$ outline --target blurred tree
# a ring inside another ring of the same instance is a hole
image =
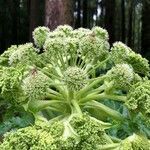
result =
[[[150,0],[143,0],[143,4],[142,19],[142,51],[143,49],[142,53],[143,55],[150,59],[150,22],[149,24],[150,18]]]
[[[27,0],[0,0],[0,38],[0,47],[1,53],[11,45],[14,44],[19,44],[27,42],[29,37],[28,26],[29,26],[29,22],[28,15],[29,17],[27,6]]]
[[[83,0],[83,27],[86,28],[87,27],[88,19],[88,1],[87,0]]]
[[[134,6],[134,1],[132,0],[128,0],[128,4],[129,10],[128,9],[129,13],[129,17],[128,15],[129,19],[128,26],[128,41],[127,42],[128,46],[133,47],[133,43],[132,38],[133,36],[132,35],[133,31],[132,33],[133,27],[132,25],[133,21],[133,12],[134,8],[133,10]]]
[[[150,16],[150,0],[0,0],[0,48],[1,52],[8,48],[11,44],[19,44],[27,42],[32,40],[31,38],[32,32],[36,26],[40,26],[44,25],[49,27],[52,30],[61,24],[67,24],[71,25],[75,28],[83,27],[87,28],[91,28],[96,25],[106,28],[108,30],[110,37],[110,43],[113,43],[115,41],[123,41],[128,45],[134,50],[141,53],[145,56],[150,59],[150,28],[149,24]]]
[[[81,0],[77,0],[75,1],[75,5],[74,12],[75,10],[74,16],[75,18],[74,27],[77,28],[81,27]],[[87,24],[86,23],[86,25],[87,25]]]
[[[11,25],[12,23],[11,27],[12,29],[11,40],[12,38],[12,43],[16,43],[17,45],[18,41],[18,29],[20,21],[19,18],[19,12],[20,14],[19,5],[19,1],[17,0],[7,0],[8,8],[10,12],[10,15],[12,20]]]
[[[44,8],[44,1],[36,0],[26,0],[27,9],[29,17],[28,16],[29,22],[28,26],[29,30],[28,29],[29,36],[29,41],[33,42],[31,41],[33,40],[32,37],[32,33],[34,29],[38,26],[43,26],[44,24],[44,14],[45,16],[44,11],[45,11]]]
[[[29,28],[29,34],[30,32],[29,36],[29,40],[32,41],[32,32],[36,26],[37,27],[39,24],[39,19],[38,19],[40,15],[39,12],[39,7],[40,5],[38,0],[29,0],[28,3],[29,7],[28,5],[29,9],[29,17],[30,21],[29,25],[30,23]]]
[[[67,24],[72,25],[73,25],[73,0],[45,0],[45,26],[47,26],[52,30],[53,30],[59,25]]]
[[[115,38],[115,34],[114,30],[115,32],[114,27],[115,29],[114,25],[115,26],[114,22],[115,18],[115,0],[104,0],[105,10],[105,21],[104,19],[105,26],[104,24],[105,27],[108,31],[110,38],[110,43],[112,43],[116,40],[114,40]]]
[[[6,40],[5,42],[6,36],[5,30],[6,26],[5,24],[6,22],[6,16],[5,18],[6,10],[6,5],[4,1],[0,1],[0,49],[2,54],[2,50],[4,50],[6,46]]]
[[[121,3],[121,8],[122,12],[121,13],[122,17],[121,22],[122,30],[121,28],[122,32],[122,39],[121,37],[122,42],[125,42],[125,0],[122,0]]]

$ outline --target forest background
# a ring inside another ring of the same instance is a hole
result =
[[[121,41],[125,43],[129,46],[135,51],[150,59],[150,0],[0,0],[0,53],[1,53],[13,44],[20,44],[32,41],[32,32],[35,27],[44,25],[49,27],[52,31],[54,29],[59,25],[68,24],[75,28],[83,27],[86,28],[91,28],[94,26],[100,26],[108,30],[110,36],[109,40],[111,44],[116,41]]]

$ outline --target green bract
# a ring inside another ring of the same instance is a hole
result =
[[[149,62],[139,54],[134,53],[131,49],[121,42],[115,42],[111,49],[108,41],[109,37],[108,32],[104,29],[96,26],[91,29],[87,29],[81,28],[73,30],[73,28],[67,25],[63,26],[58,26],[54,31],[50,31],[47,27],[38,27],[33,32],[34,44],[30,43],[16,46],[12,46],[0,56],[0,105],[4,105],[10,107],[15,105],[16,109],[20,108],[32,114],[35,120],[31,126],[7,133],[0,145],[0,149],[5,150],[85,150],[140,150],[138,149],[148,150],[149,144],[147,137],[142,134],[149,134],[147,127],[143,127],[144,121],[150,117],[150,84],[149,75],[150,71]],[[140,116],[143,120],[138,119]],[[142,147],[142,141],[144,144]]]

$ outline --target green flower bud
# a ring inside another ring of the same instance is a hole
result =
[[[17,50],[17,45],[13,45],[10,47],[5,51],[3,52],[5,53],[1,54],[0,59],[0,63],[1,65],[5,65],[8,66],[9,64],[8,65],[9,61],[8,60],[10,55],[15,51]]]
[[[66,84],[69,89],[77,91],[84,87],[86,84],[86,79],[88,78],[86,72],[80,68],[76,67],[70,67],[64,72],[64,76],[63,80],[64,78],[64,83]]]
[[[53,144],[54,140],[50,133],[46,132],[42,130],[37,130],[34,126],[32,127],[28,127],[20,129],[16,131],[12,131],[12,132],[6,134],[3,142],[0,146],[1,149],[6,150],[14,149],[15,150],[25,150],[30,149],[34,150],[43,149],[49,149],[48,146],[52,148],[53,147],[54,149],[52,142]]]
[[[119,89],[123,89],[125,90],[129,89],[130,86],[134,79],[134,72],[132,68],[132,67],[127,64],[117,64],[117,65],[112,68],[112,69],[107,72],[107,78],[109,82],[114,81],[113,86],[114,87]]]
[[[52,31],[54,32],[50,32],[48,36],[48,38],[65,38],[66,36],[64,32],[60,31]]]
[[[1,56],[5,57],[9,57],[13,52],[17,50],[17,45],[13,45],[7,49]]]
[[[48,35],[50,32],[49,28],[45,27],[40,27],[36,28],[33,32],[33,37],[35,45],[39,48],[42,48],[44,44],[46,39],[48,36]]]
[[[129,136],[129,137],[122,141],[120,148],[120,150],[149,150],[150,146],[150,144],[147,138],[142,135],[132,134],[134,135]]]
[[[23,81],[22,87],[24,91],[26,96],[27,96],[29,100],[39,100],[43,99],[46,95],[47,89],[49,87],[50,81],[48,77],[44,74],[42,72],[38,71],[35,69],[34,69],[30,72],[29,76],[26,77]]]
[[[90,59],[94,59],[95,58],[99,60],[100,60],[100,61],[105,59],[109,52],[109,43],[106,41],[100,39],[95,36],[96,35],[91,34],[91,35],[84,37],[81,39],[79,44],[82,55],[84,56],[88,55],[89,60]]]
[[[53,56],[58,55],[58,53],[60,53],[59,55],[61,55],[61,53],[63,54],[64,49],[65,45],[63,39],[61,38],[48,38],[45,43],[44,45],[44,49],[47,55],[48,53],[50,57]]]
[[[55,32],[63,32],[66,36],[70,36],[71,32],[72,30],[73,32],[73,28],[71,26],[67,25],[61,25],[57,27],[54,31]]]
[[[121,42],[116,42],[115,44],[114,42],[112,49],[111,47],[112,60],[113,60],[115,64],[122,63],[126,63],[132,65],[133,68],[135,72],[145,75],[148,75],[150,70],[149,63],[148,65],[148,60],[144,58],[139,54],[137,54],[134,52],[127,46]]]
[[[77,55],[77,53],[79,46],[79,40],[76,38],[66,38],[64,41],[65,45],[64,43],[65,47],[64,48],[68,55],[68,56],[72,54]]]
[[[109,38],[109,36],[107,30],[103,29],[103,28],[96,26],[92,28],[92,30],[96,37],[97,37],[104,40],[108,40]]]
[[[131,87],[131,89],[128,94],[127,97],[126,106],[131,110],[137,110],[142,112],[142,113],[147,115],[150,114],[150,102],[149,104],[150,96],[150,81],[148,80],[140,82],[139,82]]]
[[[0,93],[3,98],[11,103],[16,105],[25,103],[24,93],[23,92],[21,86],[22,81],[24,72],[24,67],[22,66],[16,66],[18,67],[13,68],[15,67],[3,67],[0,71]]]
[[[9,63],[10,65],[20,63],[20,62],[26,64],[28,62],[32,61],[34,55],[35,57],[36,53],[36,49],[34,48],[32,43],[25,43],[27,44],[19,45],[17,49],[17,50],[12,53],[9,58]]]
[[[92,32],[90,29],[80,28],[79,28],[77,29],[72,31],[71,35],[73,35],[71,36],[75,38],[82,39],[84,37],[89,35],[93,33]]]

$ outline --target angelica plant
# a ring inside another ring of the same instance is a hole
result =
[[[134,52],[127,46],[121,42],[116,42],[110,49],[108,32],[104,29],[99,27],[94,27],[91,29],[80,28],[75,30],[67,25],[57,27],[54,31],[50,31],[47,27],[38,27],[33,32],[33,36],[34,44],[28,43],[21,45],[12,46],[0,56],[0,92],[1,102],[17,107],[21,107],[26,111],[32,113],[35,119],[34,124],[30,127],[23,128],[6,134],[0,148],[6,150],[28,149],[67,150],[74,149],[72,150],[115,149],[123,149],[133,143],[128,139],[138,139],[141,141],[144,136],[147,147],[141,146],[142,142],[132,142],[137,146],[129,146],[129,150],[136,150],[139,148],[146,150],[150,144],[148,140],[141,131],[138,126],[133,127],[133,119],[138,115],[145,119],[149,119],[150,113],[150,83],[149,78],[150,68],[148,60],[139,55]],[[112,137],[109,131],[124,123],[131,124],[131,134],[139,136],[137,138],[127,137],[121,140],[116,137]],[[117,104],[125,110],[126,114],[110,107],[105,103],[107,101]],[[150,124],[146,123],[148,127]]]

